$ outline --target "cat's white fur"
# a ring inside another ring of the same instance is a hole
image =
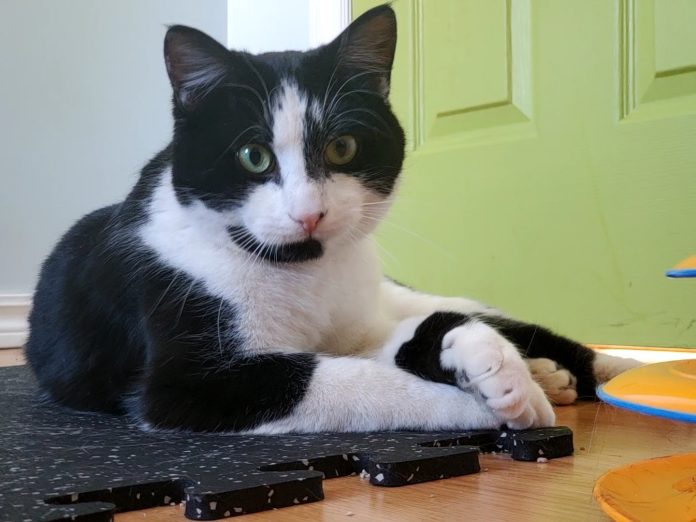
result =
[[[252,431],[267,434],[303,431],[363,431],[386,430],[397,428],[434,430],[496,428],[501,424],[501,419],[474,394],[464,392],[453,386],[426,381],[393,366],[368,359],[349,357],[330,358],[322,356],[305,398],[292,413],[284,419],[264,424]]]
[[[516,350],[494,330],[479,323],[454,329],[446,338],[451,350],[443,352],[443,362],[453,369],[471,371],[471,362],[486,359],[497,367],[475,383],[486,396],[418,378],[394,366],[394,356],[402,342],[409,339],[425,316],[440,310],[499,313],[472,300],[424,295],[383,280],[371,232],[390,202],[362,186],[354,177],[335,173],[329,181],[320,182],[307,177],[303,151],[303,133],[307,101],[294,85],[285,83],[273,109],[273,145],[283,182],[260,184],[238,211],[217,212],[196,201],[184,207],[176,199],[169,170],[164,172],[150,202],[149,218],[139,231],[144,242],[157,252],[162,261],[202,282],[209,292],[234,307],[242,349],[251,354],[270,350],[307,351],[323,353],[304,399],[287,418],[258,426],[256,433],[334,430],[367,430],[395,428],[454,429],[494,427],[504,422],[519,428],[554,424],[553,411]],[[306,237],[296,217],[312,212],[326,212],[314,236],[324,244],[324,255],[316,260],[294,264],[275,264],[259,259],[234,244],[226,228],[243,225],[259,240],[276,244],[297,241]],[[513,402],[499,402],[514,387]],[[221,331],[229,332],[231,325],[220,325]]]

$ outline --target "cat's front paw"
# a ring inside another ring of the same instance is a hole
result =
[[[464,389],[470,388],[478,391],[498,417],[512,429],[551,426],[555,425],[555,415],[552,407],[541,388],[532,378],[526,363],[512,344],[494,329],[482,322],[471,321],[461,326],[457,327],[448,332],[443,339],[440,361],[442,368],[454,370],[459,386]]]

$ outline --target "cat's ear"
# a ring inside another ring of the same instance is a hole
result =
[[[209,36],[202,32],[186,26],[176,25],[169,28],[166,34],[164,42],[164,52],[165,62],[170,81],[174,91],[175,101],[183,108],[189,110],[194,109],[198,103],[218,85],[228,72],[230,53],[225,47]]]
[[[366,12],[352,22],[334,42],[339,45],[338,65],[363,74],[365,81],[374,89],[379,92],[386,98],[389,92],[391,72],[394,58],[397,36],[397,26],[395,13],[389,5],[385,4],[374,8]]]

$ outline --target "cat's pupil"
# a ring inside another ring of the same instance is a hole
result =
[[[253,165],[257,166],[261,163],[262,159],[262,155],[259,149],[255,147],[253,147],[249,152],[249,159]]]
[[[348,148],[347,144],[344,139],[340,139],[335,142],[335,151],[339,157],[343,157],[347,154]]]

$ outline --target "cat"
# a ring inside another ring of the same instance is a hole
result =
[[[394,200],[404,155],[405,137],[388,101],[396,38],[396,18],[390,6],[378,6],[359,17],[332,42],[308,52],[287,51],[256,55],[229,50],[200,31],[182,26],[169,27],[164,44],[165,63],[173,92],[173,140],[150,161],[125,201],[87,214],[66,233],[43,264],[31,311],[27,356],[45,399],[78,410],[130,415],[143,429],[271,434],[293,432],[398,430],[453,430],[495,428],[503,424],[519,429],[554,425],[552,402],[567,404],[579,397],[594,397],[594,386],[636,363],[599,354],[542,327],[513,320],[500,311],[468,299],[431,296],[408,288],[382,276],[371,234]]]

